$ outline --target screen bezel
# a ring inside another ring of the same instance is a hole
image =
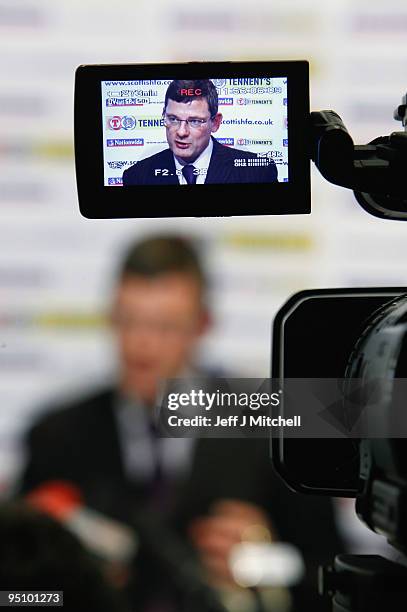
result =
[[[309,66],[307,61],[280,61],[272,62],[199,62],[168,64],[81,65],[76,69],[74,114],[75,160],[79,205],[81,214],[88,218],[204,217],[288,214],[309,214],[311,210],[309,144]],[[182,199],[177,200],[178,187],[158,185],[118,188],[104,185],[101,82],[112,80],[134,80],[187,78],[257,77],[287,77],[287,93],[289,182],[265,184],[213,184],[182,186]],[[89,115],[89,107],[96,111]]]
[[[368,288],[337,288],[304,290],[292,295],[275,316],[273,325],[271,377],[281,385],[285,378],[343,378],[348,357],[371,314],[391,300],[406,293],[406,287],[392,287]],[[344,461],[353,454],[355,439],[285,439],[282,428],[271,441],[271,452],[273,464],[277,472],[293,490],[304,493],[353,497],[358,493],[359,475],[359,457],[355,456],[353,461]],[[287,330],[292,324],[293,317],[297,319],[295,326],[300,332],[287,334]],[[339,340],[343,343],[339,348],[335,342]],[[307,310],[313,311],[312,318],[307,314]],[[332,318],[334,308],[336,319]]]

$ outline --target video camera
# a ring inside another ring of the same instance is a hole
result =
[[[354,190],[358,201],[369,213],[384,218],[407,219],[407,208],[401,171],[406,160],[407,136],[403,131],[375,140],[368,146],[355,146],[340,117],[332,111],[309,112],[309,70],[307,61],[274,62],[198,62],[177,64],[84,65],[77,68],[75,84],[75,160],[80,211],[87,218],[207,216],[305,214],[311,213],[310,176],[310,158],[328,181]],[[406,126],[406,98],[394,114]]]
[[[309,214],[311,210],[310,185],[310,158],[328,181],[354,191],[357,201],[369,213],[385,219],[407,220],[407,200],[404,175],[407,149],[407,132],[397,132],[362,146],[355,146],[340,117],[334,111],[309,112],[308,63],[302,62],[263,62],[82,66],[77,69],[75,89],[75,156],[80,212],[88,218]],[[341,423],[340,435],[329,438],[288,439],[281,430],[272,441],[273,462],[280,475],[293,489],[314,494],[356,497],[358,515],[372,529],[385,535],[390,543],[405,554],[407,550],[407,453],[403,436],[407,346],[407,287],[376,289],[349,289],[305,291],[293,296],[278,313],[274,322],[272,380],[277,380],[285,398],[276,411],[284,415],[288,408],[286,391],[291,379],[340,381],[340,399],[326,410],[326,421]],[[376,610],[405,603],[407,567],[378,557],[339,555],[332,566],[324,571],[321,590],[333,596],[333,610]],[[374,432],[355,428],[354,405],[359,409],[375,405]],[[407,95],[393,116],[407,126]]]
[[[284,392],[284,400],[275,410],[285,417],[290,410],[298,411],[300,403],[304,423],[314,400],[324,406],[317,414],[328,423],[327,427],[336,426],[335,433],[317,440],[319,431],[306,433],[299,439],[288,438],[281,428],[271,441],[274,467],[289,486],[296,491],[315,494],[356,497],[356,513],[371,529],[386,536],[390,544],[406,555],[407,549],[407,454],[405,446],[407,416],[405,411],[407,339],[407,302],[406,287],[376,289],[328,289],[303,291],[292,296],[274,318],[272,379]],[[333,610],[377,610],[405,602],[407,569],[405,559],[399,564],[377,556],[337,555],[333,566],[321,573],[321,591],[333,596]],[[299,379],[305,381],[307,389],[300,399],[293,391],[293,384]],[[327,381],[335,381],[337,395],[327,389]]]

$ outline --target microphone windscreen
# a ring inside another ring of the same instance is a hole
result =
[[[66,519],[70,514],[83,505],[83,498],[81,492],[76,486],[69,482],[55,480],[46,482],[33,490],[26,497],[26,501],[38,509],[43,511],[57,519],[62,521]]]

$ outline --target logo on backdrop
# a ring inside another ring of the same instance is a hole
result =
[[[130,139],[107,139],[107,147],[116,147],[137,146],[144,146],[144,139],[142,138],[134,138]]]
[[[237,104],[240,105],[270,105],[273,103],[272,99],[265,99],[245,98],[237,98]]]
[[[234,138],[229,137],[225,137],[223,138],[218,138],[216,139],[220,144],[228,146],[233,146],[234,144]]]
[[[107,118],[107,128],[111,130],[118,130],[122,129],[127,130],[131,130],[135,129],[136,125],[136,120],[134,116],[126,115],[124,116],[113,116]]]
[[[226,79],[212,79],[213,84],[218,88],[224,87],[226,84]]]

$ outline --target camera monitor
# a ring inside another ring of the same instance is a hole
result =
[[[203,63],[169,64],[99,65],[79,66],[76,72],[75,93],[75,159],[80,212],[88,218],[208,216],[303,214],[310,212],[310,166],[308,149],[309,93],[308,63],[304,61]]]

